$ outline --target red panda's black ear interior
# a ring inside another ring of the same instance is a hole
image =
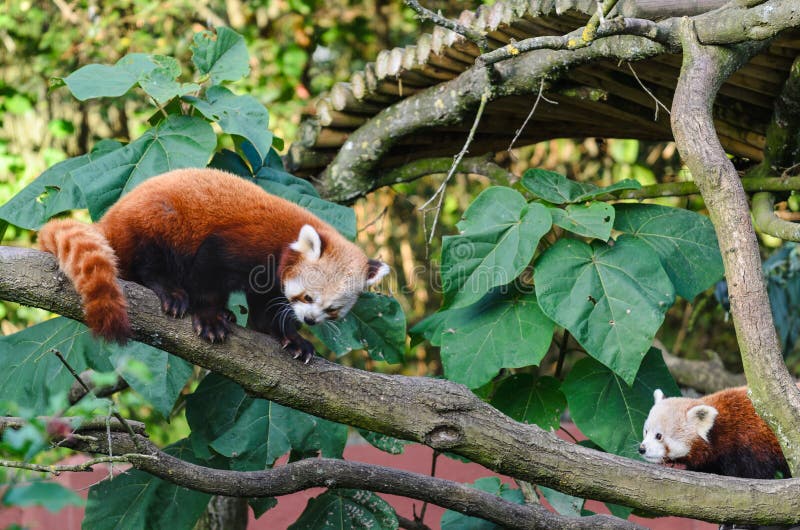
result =
[[[322,244],[320,236],[316,229],[310,225],[306,224],[300,230],[297,241],[293,242],[290,246],[291,249],[303,255],[308,261],[315,261],[320,258],[322,251]]]
[[[380,260],[370,259],[368,261],[368,267],[366,283],[367,286],[372,286],[378,282],[391,271],[390,270],[389,266]]]

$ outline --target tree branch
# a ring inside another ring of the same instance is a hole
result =
[[[687,19],[682,27],[684,59],[673,102],[672,125],[678,149],[698,185],[717,233],[729,288],[731,307],[750,395],[758,412],[776,433],[792,473],[797,477],[800,473],[800,394],[783,361],[764,282],[757,238],[750,218],[746,195],[737,173],[718,140],[712,118],[712,106],[718,90],[726,78],[763,46],[748,44],[723,48],[699,45],[691,20]]]
[[[800,224],[781,219],[775,214],[774,209],[775,197],[772,193],[766,192],[761,192],[755,194],[752,198],[752,212],[754,225],[763,233],[776,237],[785,241],[800,241]]]
[[[177,485],[211,494],[233,497],[269,497],[289,494],[314,487],[363,489],[413,498],[488,520],[508,528],[532,530],[547,530],[557,528],[581,530],[601,529],[644,530],[639,525],[610,516],[602,515],[581,518],[566,517],[550,512],[540,505],[517,504],[463,484],[431,476],[375,465],[336,459],[320,458],[305,459],[267,470],[246,472],[215,469],[186,462],[162,451],[146,438],[141,436],[136,442],[119,433],[112,434],[110,448],[105,436],[98,430],[98,436],[86,439],[66,439],[61,446],[88,453],[126,453],[117,457],[99,457],[74,466],[38,466],[21,462],[0,461],[0,466],[13,467],[53,473],[64,471],[88,471],[91,465],[106,462],[129,462],[136,468]],[[137,444],[144,449],[143,453],[130,453]]]
[[[497,472],[584,498],[598,499],[642,509],[654,514],[675,515],[713,521],[767,524],[800,523],[800,479],[776,480],[747,480],[672,469],[615,456],[568,443],[534,425],[518,424],[475,396],[465,387],[445,380],[373,373],[334,364],[316,356],[307,366],[290,358],[270,336],[237,327],[225,344],[210,344],[193,335],[189,321],[170,319],[161,313],[157,297],[149,290],[130,282],[121,282],[129,303],[129,314],[136,340],[150,344],[234,380],[253,396],[263,398],[334,421],[425,444],[437,450],[452,451]],[[78,298],[69,281],[59,274],[53,256],[34,250],[0,246],[0,298],[39,307],[79,320],[83,317]],[[651,495],[656,489],[664,495]]]
[[[730,373],[724,366],[718,355],[711,350],[704,350],[708,360],[691,360],[680,358],[669,352],[661,342],[656,340],[653,345],[661,350],[665,363],[671,374],[680,386],[687,386],[706,394],[733,387],[746,385],[745,375]]]

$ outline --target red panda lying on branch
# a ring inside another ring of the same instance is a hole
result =
[[[121,198],[96,224],[88,225],[71,219],[50,221],[39,231],[40,248],[55,255],[61,268],[82,297],[86,324],[103,339],[125,342],[131,333],[126,300],[117,280],[117,276],[143,284],[155,292],[165,313],[178,318],[190,313],[195,333],[213,343],[224,340],[230,332],[235,318],[226,307],[231,291],[244,290],[249,308],[248,327],[275,335],[294,356],[308,362],[315,353],[312,344],[297,333],[297,322],[313,325],[344,316],[351,309],[361,292],[390,272],[387,264],[365,257],[364,252],[306,209],[268,193],[252,182],[216,169],[180,169],[149,179]]]
[[[673,462],[686,465],[686,469],[722,475],[759,479],[790,478],[790,471],[775,435],[757,413],[747,394],[746,386],[719,391],[699,399],[683,398],[665,398],[661,390],[654,390],[655,402],[644,425],[644,438],[638,450],[645,460],[655,463]]]

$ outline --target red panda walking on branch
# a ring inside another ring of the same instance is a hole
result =
[[[765,422],[759,417],[747,394],[746,386],[720,391],[698,399],[684,398],[665,398],[661,390],[654,391],[655,402],[644,425],[644,439],[638,450],[645,460],[656,463],[673,462],[683,464],[690,470],[737,477],[762,479],[787,478],[791,476],[777,439]]]
[[[131,334],[126,301],[116,277],[143,284],[157,293],[163,311],[177,319],[191,313],[195,333],[212,342],[223,341],[230,332],[234,317],[226,308],[230,292],[244,290],[249,307],[248,327],[275,335],[294,356],[308,362],[315,352],[312,345],[298,334],[296,320],[311,325],[345,316],[363,290],[379,281],[390,270],[386,264],[369,258],[355,245],[339,234],[337,230],[296,204],[269,194],[254,184],[232,174],[213,169],[180,169],[149,179],[121,198],[96,224],[88,225],[70,219],[47,222],[39,232],[40,247],[56,256],[59,264],[82,298],[86,322],[94,333],[108,340],[124,342]]]

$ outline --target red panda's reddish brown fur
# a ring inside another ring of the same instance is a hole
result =
[[[108,340],[123,342],[130,334],[130,326],[127,313],[127,302],[117,280],[118,273],[116,256],[108,242],[94,226],[67,219],[48,222],[39,232],[39,243],[42,249],[55,255],[63,271],[72,282],[82,299],[86,323],[96,334]]]

